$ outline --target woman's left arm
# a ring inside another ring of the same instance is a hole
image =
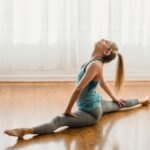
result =
[[[100,81],[100,85],[104,90],[112,99],[115,103],[117,103],[121,108],[122,104],[124,106],[125,105],[125,101],[121,99],[116,98],[114,94],[111,90],[107,83],[104,79],[103,74],[103,70],[104,69],[100,68],[101,69],[100,74],[101,78]]]
[[[114,95],[110,89],[110,88],[107,83],[107,82],[103,80],[104,81],[100,80],[103,82],[100,82],[101,87],[102,87],[107,94],[111,97],[113,101],[116,100],[118,99],[114,96]]]
[[[108,82],[103,81],[105,82],[101,83],[102,88],[103,88],[108,95],[112,98],[113,102],[117,103],[119,106],[120,107],[124,106],[125,104],[125,100],[116,98],[110,89],[107,83]]]

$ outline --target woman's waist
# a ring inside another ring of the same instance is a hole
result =
[[[79,99],[85,99],[98,98],[102,96],[98,95],[100,94],[95,91],[90,91],[92,92],[88,92],[82,93],[79,97]]]
[[[99,94],[95,94],[95,95],[86,96],[82,96],[78,98],[77,102],[84,102],[88,103],[89,102],[93,102],[100,101],[101,100],[101,96]]]
[[[91,110],[96,107],[99,106],[100,102],[101,104],[101,99],[99,98],[96,98],[92,99],[78,99],[77,104],[76,102],[76,106],[80,109],[85,110]]]

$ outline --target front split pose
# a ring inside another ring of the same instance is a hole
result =
[[[123,108],[131,107],[140,104],[141,106],[150,104],[150,97],[147,97],[141,100],[137,99],[125,99],[117,98],[113,93],[104,79],[103,74],[103,65],[110,62],[118,56],[116,69],[115,88],[116,92],[119,91],[124,80],[124,67],[122,55],[118,52],[118,48],[115,42],[110,41],[105,39],[101,39],[100,41],[96,42],[90,60],[83,64],[80,69],[76,81],[76,86],[70,98],[69,104],[66,108],[65,112],[61,115],[55,117],[47,123],[37,126],[30,128],[17,128],[9,130],[5,130],[4,133],[11,136],[15,136],[21,138],[27,134],[37,134],[39,135],[52,133],[53,132],[60,127],[64,126],[73,127],[80,127],[93,125],[97,123],[100,119],[103,114],[116,111],[120,111]],[[100,94],[96,92],[96,88],[98,83],[110,97],[111,97],[112,101],[104,100]],[[75,101],[78,109],[74,112],[71,111]]]

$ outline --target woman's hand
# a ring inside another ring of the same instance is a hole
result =
[[[78,119],[79,117],[76,115],[70,112],[64,112],[63,115],[70,116]]]
[[[113,102],[117,103],[119,106],[119,107],[123,107],[125,104],[125,100],[121,99],[113,99]]]

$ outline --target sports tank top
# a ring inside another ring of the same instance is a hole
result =
[[[100,94],[96,92],[96,88],[99,81],[97,80],[93,80],[89,82],[87,86],[83,89],[80,95],[77,100],[77,108],[81,110],[89,112],[93,109],[98,106],[102,98]],[[93,59],[92,59],[89,61],[83,64],[80,69],[77,76],[76,83],[76,84],[80,81],[83,76],[85,72],[85,70],[89,63],[90,63],[95,60],[98,60],[102,62],[103,64],[103,62],[102,58],[98,57]]]

